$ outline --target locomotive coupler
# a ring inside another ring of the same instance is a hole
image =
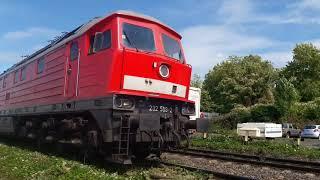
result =
[[[198,118],[195,120],[190,120],[185,122],[185,129],[196,129],[198,133],[199,132],[204,133],[208,131],[209,125],[209,119],[205,118]]]

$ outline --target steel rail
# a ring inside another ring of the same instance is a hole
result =
[[[201,173],[211,174],[216,177],[219,178],[231,180],[251,180],[255,178],[252,178],[243,176],[239,176],[230,174],[223,173],[211,170],[195,167],[183,165],[169,162],[165,161],[160,161],[160,163],[168,166],[172,166],[179,167],[190,171],[203,172]]]
[[[253,155],[249,155],[233,153],[229,153],[225,152],[208,150],[198,149],[188,149],[184,150],[168,150],[164,152],[166,152],[187,155],[201,157],[216,159],[218,159],[228,161],[238,162],[251,164],[269,166],[273,167],[289,169],[303,171],[308,172],[319,173],[320,171],[320,163],[318,162],[306,161],[297,160],[285,159],[269,157],[259,156]]]

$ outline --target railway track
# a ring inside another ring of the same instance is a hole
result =
[[[274,167],[301,171],[307,172],[318,173],[320,172],[320,162],[303,161],[299,160],[284,159],[278,158],[268,157],[264,157],[253,155],[249,155],[234,153],[230,153],[210,150],[194,149],[187,149],[185,150],[170,150],[166,151],[166,152],[192,156],[210,158],[214,159],[218,159],[228,161],[245,163],[259,165]]]

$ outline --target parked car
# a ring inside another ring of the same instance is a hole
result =
[[[301,134],[302,141],[305,138],[319,138],[320,141],[320,125],[306,125],[303,130]]]
[[[282,136],[285,137],[289,138],[294,137],[300,137],[301,135],[301,130],[294,127],[292,123],[283,123],[282,126]]]

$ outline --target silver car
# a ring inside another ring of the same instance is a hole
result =
[[[300,137],[301,135],[301,130],[297,128],[294,127],[292,123],[282,123],[282,136],[285,137],[289,138],[294,137]]]
[[[320,125],[308,125],[306,126],[305,126],[301,134],[301,138],[319,138],[320,141]]]

